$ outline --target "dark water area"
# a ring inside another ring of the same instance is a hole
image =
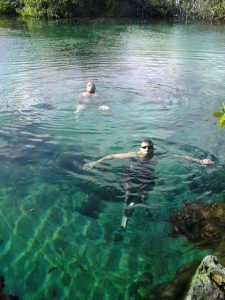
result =
[[[178,268],[184,264],[204,257],[211,249],[202,250],[182,237],[172,237],[170,219],[186,200],[199,200],[203,203],[224,203],[225,177],[224,130],[218,127],[211,113],[219,110],[224,100],[225,62],[225,25],[154,23],[142,24],[125,21],[96,21],[73,24],[16,19],[0,19],[0,256],[0,273],[6,278],[6,290],[22,299],[138,299],[137,290],[144,300],[156,285],[172,280]],[[139,195],[145,174],[138,163],[128,159],[107,161],[90,170],[83,170],[83,164],[109,154],[136,151],[142,138],[151,138],[154,143],[156,152],[163,154],[156,159],[152,173],[152,182],[147,188],[146,209],[140,206],[135,208],[124,231],[120,229],[127,178],[134,175],[135,192]],[[95,80],[98,103],[109,106],[108,110],[101,110],[97,104],[89,107],[78,116],[75,112],[79,93],[84,92],[87,80]],[[215,166],[207,167],[172,157],[172,154],[188,155],[199,159],[210,158],[215,161]]]

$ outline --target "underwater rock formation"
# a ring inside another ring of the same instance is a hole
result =
[[[193,279],[190,289],[188,293],[188,287],[191,283],[191,279],[198,265],[194,262],[189,265],[181,267],[177,272],[175,279],[171,282],[159,285],[154,290],[149,297],[149,300],[201,300],[225,300],[225,269],[222,265],[218,263],[218,259],[214,256],[207,256],[202,262],[198,268],[196,274]],[[190,241],[202,247],[209,247],[213,249],[214,254],[216,253],[221,259],[221,263],[225,265],[225,258],[224,254],[225,250],[225,205],[216,203],[207,205],[203,205],[198,202],[194,202],[186,201],[180,211],[171,217],[173,229],[172,232],[174,236],[183,235]]]
[[[76,207],[76,211],[77,211],[81,214],[85,216],[87,216],[91,218],[97,218],[98,215],[102,208],[101,202],[97,200],[97,202],[94,198],[92,202],[89,197],[88,195],[87,197],[82,199],[77,203]]]
[[[225,269],[218,261],[217,257],[210,255],[204,258],[200,265],[195,262],[189,265],[186,265],[182,267],[177,271],[175,279],[171,282],[163,284],[158,285],[148,298],[148,300],[225,300]],[[195,273],[194,278],[193,275],[194,271]],[[195,271],[197,267],[197,271]]]
[[[149,274],[145,273],[142,279],[136,280],[130,284],[129,289],[129,299],[133,299],[140,300],[148,299],[148,296],[151,292],[151,287],[153,279],[153,275],[149,272],[147,273]]]
[[[186,201],[183,206],[180,212],[176,213],[172,218],[172,224],[173,228],[172,232],[174,236],[180,235],[184,235],[188,240],[198,245],[203,247],[218,248],[222,251],[224,251],[225,237],[224,230],[225,232],[225,205],[216,203],[207,205],[202,205],[199,203],[194,202]]]
[[[210,255],[205,257],[200,265],[197,270],[193,278],[190,289],[185,299],[186,300],[192,300],[196,299],[201,300],[225,300],[225,268],[220,264],[215,256]]]
[[[161,284],[155,287],[155,288],[151,293],[148,299],[149,300],[183,300],[188,290],[192,278],[195,271],[199,265],[201,261],[196,261],[192,263],[181,267],[180,267],[176,273],[175,279],[173,281]]]
[[[3,276],[0,276],[0,300],[20,300],[19,297],[11,295],[8,295],[3,292],[3,290],[5,286],[4,281],[5,281]]]

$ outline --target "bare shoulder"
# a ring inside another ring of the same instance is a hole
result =
[[[85,97],[89,96],[89,93],[87,92],[81,92],[79,95],[79,97]]]
[[[94,93],[90,93],[85,91],[86,92],[81,92],[79,95],[79,97],[83,98],[84,97],[95,97],[93,98],[98,97],[98,94]]]

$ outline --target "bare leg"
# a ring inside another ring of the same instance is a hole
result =
[[[121,227],[125,229],[127,224],[128,217],[132,214],[133,210],[132,211],[131,207],[134,203],[133,201],[132,203],[131,196],[130,188],[128,184],[129,183],[125,183],[126,191],[125,197],[123,210],[123,214],[121,222]]]

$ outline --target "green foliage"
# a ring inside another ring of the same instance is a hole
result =
[[[225,20],[225,1],[216,1],[216,3],[213,8],[213,11],[216,19],[219,20]]]
[[[214,117],[219,118],[220,118],[218,122],[217,121],[217,125],[223,128],[225,128],[225,105],[224,103],[220,112],[214,112],[213,115]]]
[[[41,17],[56,18],[65,17],[69,17],[73,16],[73,12],[75,8],[76,4],[78,4],[79,0],[23,0],[22,2],[22,6],[16,11],[23,16],[30,16],[39,18]]]
[[[0,15],[15,14],[16,12],[16,8],[18,4],[19,1],[17,0],[0,0]]]
[[[124,16],[143,18],[160,17],[162,18],[175,16],[183,18],[223,21],[225,21],[225,0],[118,0],[39,0],[0,0],[0,14],[19,14],[23,16],[30,16],[38,18],[42,17],[49,18],[67,18],[76,16],[77,17],[95,17],[99,16],[108,17],[126,17]]]
[[[225,0],[183,0],[180,5],[180,9],[182,14],[186,17],[186,19],[190,18],[193,19],[210,20],[221,21],[225,21]]]

